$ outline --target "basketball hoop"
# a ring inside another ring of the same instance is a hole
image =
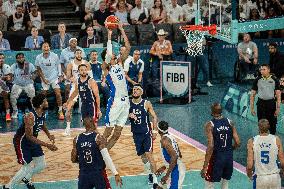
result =
[[[190,56],[194,56],[203,55],[203,43],[204,37],[207,31],[210,35],[215,35],[217,34],[216,25],[205,26],[199,25],[184,25],[186,26],[181,26],[180,29],[186,38],[187,43],[188,47],[186,50],[187,52]]]

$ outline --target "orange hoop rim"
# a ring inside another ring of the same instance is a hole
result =
[[[207,31],[210,33],[208,34],[215,35],[217,34],[217,27],[214,23],[214,25],[207,26],[199,25],[185,25],[180,27],[181,30],[196,31]]]

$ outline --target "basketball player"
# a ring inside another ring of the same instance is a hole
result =
[[[30,189],[35,189],[31,181],[32,176],[38,173],[46,167],[44,154],[41,146],[45,146],[52,151],[56,151],[58,147],[54,146],[55,140],[54,136],[50,134],[47,128],[45,120],[45,116],[44,112],[48,107],[48,103],[46,97],[42,94],[38,94],[32,99],[32,103],[34,108],[30,113],[26,114],[24,118],[24,122],[17,131],[13,139],[14,147],[17,155],[18,163],[22,165],[21,169],[20,169],[8,184],[3,186],[3,189],[10,189],[14,188],[15,184],[22,180],[26,185]],[[53,143],[51,144],[38,139],[38,134],[42,129],[49,139]],[[31,165],[34,164],[34,166]]]
[[[221,189],[228,189],[228,180],[230,180],[233,172],[233,150],[240,146],[240,140],[235,127],[232,121],[222,116],[222,106],[218,103],[213,103],[211,106],[211,114],[213,117],[213,119],[205,124],[205,133],[207,137],[208,142],[203,169],[201,170],[201,174],[202,178],[205,178],[205,189],[214,189],[214,182],[221,182]]]
[[[162,185],[167,185],[167,188],[172,189],[181,189],[183,181],[184,181],[186,168],[181,159],[182,157],[178,144],[173,136],[168,133],[168,130],[169,126],[167,122],[163,121],[160,121],[158,125],[158,132],[161,137],[160,143],[163,157],[166,165],[161,167],[157,170],[156,174],[160,175],[167,167],[166,175],[162,177],[161,182]],[[160,186],[156,188],[164,188],[164,186]]]
[[[106,124],[106,128],[103,135],[106,139],[110,138],[107,143],[107,148],[110,150],[114,145],[119,138],[121,134],[123,127],[128,119],[129,109],[129,100],[126,80],[124,71],[123,69],[121,60],[117,59],[116,55],[112,51],[112,46],[111,42],[112,30],[108,30],[108,37],[107,48],[101,54],[103,61],[104,61],[102,67],[104,72],[104,76],[108,83],[110,87],[110,98],[109,96],[106,112],[105,122]],[[123,28],[121,24],[119,24],[119,29],[123,38],[125,43],[129,43],[127,37]],[[112,133],[114,127],[114,132]],[[111,134],[113,135],[110,137]]]
[[[142,99],[143,89],[141,85],[137,84],[133,86],[133,90],[132,95],[133,99],[130,102],[129,117],[131,125],[131,131],[133,135],[134,142],[136,147],[137,155],[141,157],[142,161],[144,164],[146,170],[148,171],[151,166],[152,174],[149,174],[149,183],[152,184],[152,183],[157,184],[157,179],[155,174],[156,170],[156,164],[152,154],[153,148],[153,139],[155,139],[157,134],[157,117],[155,112],[150,101]],[[154,130],[152,130],[149,115],[151,115],[153,119],[153,124]]]
[[[90,64],[85,60],[83,60],[82,54],[82,50],[80,49],[76,49],[74,53],[75,55],[75,57],[67,66],[66,76],[67,78],[71,83],[71,88],[69,96],[70,98],[70,94],[72,94],[75,89],[75,83],[78,79],[79,77],[79,73],[78,66],[82,64],[86,64],[87,66],[87,70],[90,71],[91,69]],[[67,136],[71,135],[70,134],[71,118],[72,111],[71,111],[75,102],[77,102],[78,96],[78,94],[73,100],[70,106],[70,109],[67,109],[66,114],[66,124],[67,124],[64,135]],[[81,106],[80,104],[79,102],[79,106]]]
[[[81,110],[82,120],[86,117],[92,117],[94,121],[95,125],[102,114],[100,110],[100,98],[98,88],[96,81],[89,76],[88,77],[87,65],[85,64],[80,64],[78,67],[80,77],[77,80],[74,85],[74,89],[66,104],[64,105],[66,106],[68,111],[70,112],[72,107],[74,98],[79,95],[80,97],[81,106]]]
[[[82,133],[78,136],[74,138],[73,143],[73,148],[71,154],[71,159],[73,163],[79,163],[78,189],[111,189],[110,183],[107,176],[106,169],[105,171],[106,165],[110,169],[113,175],[115,175],[115,179],[116,185],[122,186],[122,181],[116,169],[105,145],[105,140],[102,136],[95,132],[95,128],[92,117],[85,117],[83,120],[84,126],[85,124],[86,131]]]
[[[247,175],[250,179],[254,179],[257,189],[281,189],[281,184],[280,171],[278,166],[276,162],[279,158],[282,170],[284,167],[284,157],[282,143],[279,137],[271,134],[269,134],[269,127],[270,127],[268,119],[261,119],[258,123],[259,131],[259,135],[255,136],[255,137],[248,140],[247,148],[248,152],[247,159]],[[253,177],[253,169],[255,174]]]

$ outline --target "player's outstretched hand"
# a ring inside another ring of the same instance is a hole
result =
[[[49,140],[53,143],[51,144],[55,144],[55,136],[54,135],[50,135],[49,138]]]
[[[52,151],[57,151],[59,149],[53,144],[49,144],[48,143],[47,148]]]
[[[119,174],[117,174],[116,176],[115,174],[115,179],[116,185],[120,187],[121,188],[123,184],[122,181],[122,180]]]
[[[158,176],[159,176],[166,170],[166,166],[163,166],[161,167],[157,170],[155,174]]]

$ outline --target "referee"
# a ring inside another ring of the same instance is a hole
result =
[[[256,94],[258,93],[257,110],[257,112],[258,120],[262,119],[266,119],[269,121],[270,125],[270,134],[271,134],[275,135],[276,131],[277,117],[280,111],[281,95],[279,80],[273,75],[270,74],[270,68],[268,64],[263,64],[260,68],[261,76],[257,77],[254,81],[251,92],[250,101],[250,108],[252,115],[256,115],[254,108],[254,102]],[[275,100],[275,96],[276,98],[276,103]]]

